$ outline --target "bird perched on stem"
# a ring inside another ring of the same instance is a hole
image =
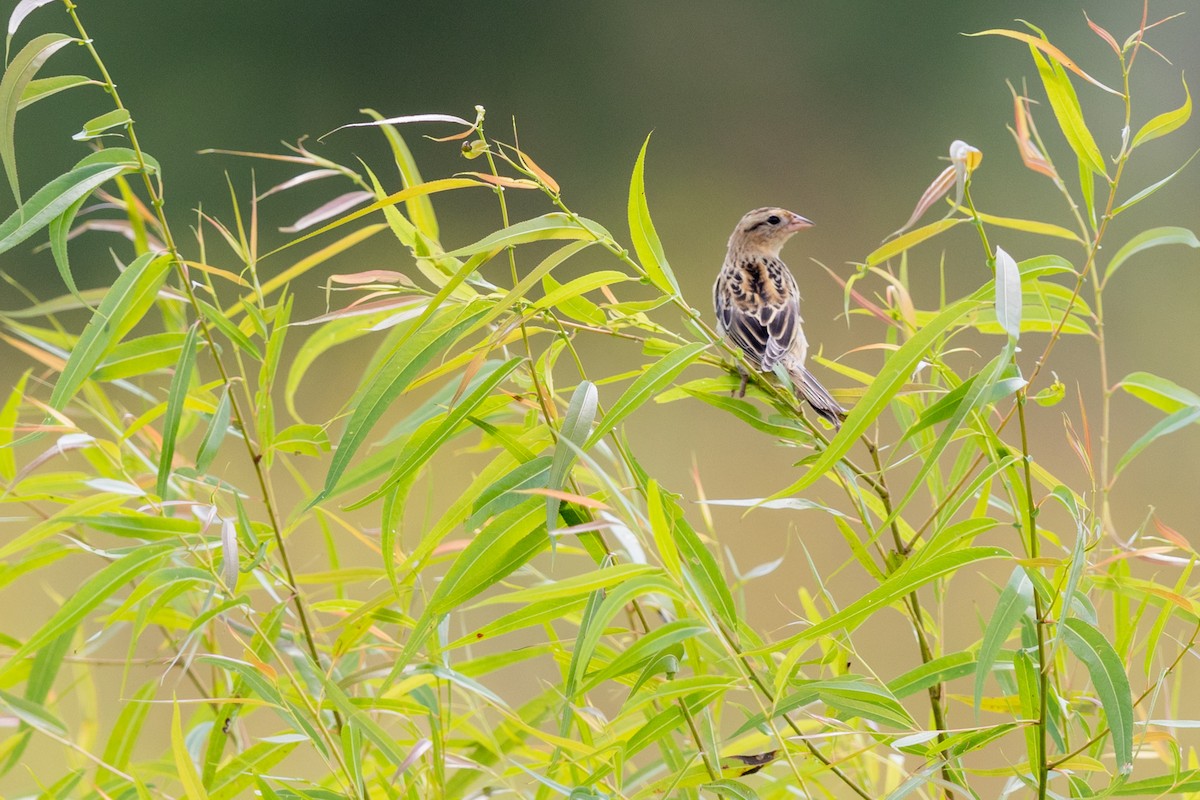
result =
[[[727,254],[714,286],[714,300],[719,332],[740,349],[753,369],[773,373],[777,364],[784,367],[796,391],[819,415],[838,427],[847,413],[805,367],[808,344],[802,328],[797,281],[780,257],[780,249],[794,233],[814,225],[807,218],[781,208],[765,207],[748,212],[738,223],[729,240]],[[743,377],[737,396],[744,396],[749,377],[739,368]]]

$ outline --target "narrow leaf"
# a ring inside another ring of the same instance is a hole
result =
[[[587,440],[584,449],[589,449],[615,428],[618,424],[681,373],[708,346],[702,343],[693,343],[675,349],[662,359],[651,366],[633,382],[608,411]]]
[[[1130,686],[1120,657],[1102,633],[1080,618],[1070,618],[1065,621],[1062,636],[1069,649],[1086,667],[1106,715],[1113,742],[1119,772],[1123,775],[1130,774],[1133,764],[1133,706]]]
[[[1022,295],[1021,278],[1017,262],[1005,251],[997,245],[995,256],[995,305],[997,321],[1013,341],[1018,340],[1020,335],[1022,311]]]
[[[1145,448],[1158,439],[1187,426],[1200,419],[1200,407],[1193,406],[1183,408],[1162,419],[1136,440],[1122,456],[1114,469],[1113,478],[1115,479],[1132,460]]]
[[[49,57],[75,39],[61,33],[49,33],[33,38],[9,63],[0,81],[0,156],[17,205],[21,205],[15,154],[15,119],[24,91],[37,72]],[[10,19],[10,40],[16,25],[34,7],[23,3],[15,9]]]
[[[632,242],[640,262],[653,283],[666,294],[675,295],[679,293],[678,283],[667,261],[660,241],[651,219],[647,203],[644,179],[644,162],[650,138],[648,135],[637,157],[631,179],[628,204],[628,218]]]
[[[166,278],[171,262],[168,256],[147,253],[137,259],[123,271],[106,294],[82,333],[67,362],[51,395],[50,406],[57,410],[63,410],[103,358],[142,317],[155,300],[158,290]]]
[[[178,431],[182,418],[196,355],[196,346],[199,328],[199,324],[190,326],[179,360],[170,384],[166,410],[163,420],[162,443],[157,475],[156,492],[160,498],[166,499]]]
[[[1134,137],[1131,148],[1135,148],[1144,143],[1168,134],[1179,128],[1189,120],[1192,112],[1192,100],[1185,80],[1184,79],[1185,101],[1181,107],[1154,117],[1143,126]]]
[[[559,432],[546,486],[551,489],[562,489],[569,471],[576,457],[577,449],[583,449],[595,417],[598,405],[598,395],[595,385],[588,381],[583,381],[575,389]],[[546,499],[547,530],[556,529],[561,499],[550,494]]]
[[[919,330],[899,349],[890,356],[859,402],[853,408],[837,434],[802,478],[787,488],[773,495],[770,499],[776,499],[794,494],[811,485],[838,462],[883,411],[894,396],[910,378],[917,365],[928,353],[929,348],[949,328],[971,312],[980,307],[980,301],[973,298],[966,298],[949,306]]]
[[[1033,585],[1023,567],[1017,566],[1013,571],[1007,584],[1002,592],[985,631],[978,655],[975,672],[974,707],[978,716],[985,680],[1009,635],[1026,612],[1033,600]]]
[[[1105,271],[1104,278],[1105,282],[1133,255],[1154,247],[1170,244],[1181,244],[1193,248],[1200,248],[1200,241],[1192,231],[1181,227],[1166,226],[1147,230],[1133,237],[1114,254]]]

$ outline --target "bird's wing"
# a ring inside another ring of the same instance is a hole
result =
[[[740,295],[732,290],[725,291],[718,285],[716,301],[718,320],[726,335],[765,371],[770,371],[797,345],[797,339],[803,339],[797,294],[792,286],[782,286],[773,291],[754,291],[755,286],[747,287],[751,290]]]

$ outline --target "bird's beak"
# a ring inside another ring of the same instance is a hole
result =
[[[790,232],[795,232],[811,227],[815,224],[808,219],[797,214],[793,213],[786,229]]]

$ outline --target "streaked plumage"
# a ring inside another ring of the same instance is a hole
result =
[[[763,372],[772,372],[777,365],[782,365],[789,375],[799,396],[808,402],[817,413],[837,427],[846,413],[805,367],[808,344],[803,332],[799,306],[799,291],[794,277],[779,256],[783,244],[796,232],[813,224],[799,215],[781,208],[765,207],[747,213],[738,224],[729,240],[727,255],[714,286],[714,300],[719,332],[744,353],[751,366]],[[744,376],[740,393],[744,394],[746,382]]]

